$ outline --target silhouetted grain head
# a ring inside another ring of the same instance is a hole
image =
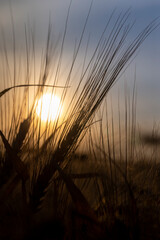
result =
[[[29,176],[28,171],[26,166],[21,160],[18,156],[15,151],[11,146],[1,131],[0,130],[0,135],[4,144],[7,154],[10,160],[11,161],[14,168],[17,173],[22,180],[25,181],[27,180]]]
[[[131,60],[137,50],[149,34],[158,26],[157,19],[150,23],[129,45],[126,45],[128,35],[132,27],[132,24],[127,24],[129,16],[128,10],[124,15],[118,17],[116,22],[108,37],[105,38],[106,28],[102,35],[95,51],[85,70],[81,80],[85,78],[86,81],[82,90],[79,94],[78,99],[74,102],[72,99],[73,106],[69,105],[68,109],[69,115],[75,117],[68,118],[64,125],[63,129],[59,135],[58,145],[55,148],[54,152],[48,163],[41,172],[37,178],[37,183],[36,181],[30,198],[36,196],[36,203],[33,207],[37,207],[38,199],[45,195],[45,191],[48,186],[51,179],[56,171],[55,164],[61,164],[68,159],[69,154],[78,147],[78,144],[84,136],[86,131],[86,125],[92,122],[94,115],[101,105],[106,95],[117,80],[118,76]],[[70,77],[74,63],[74,61],[69,74]],[[89,67],[91,68],[88,76],[87,74]],[[77,53],[78,55],[79,48],[77,48]],[[84,32],[82,34],[83,37]]]

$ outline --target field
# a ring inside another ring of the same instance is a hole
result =
[[[25,55],[21,53],[16,44],[16,38],[13,23],[12,30],[12,57],[10,57],[5,38],[5,34],[2,35],[1,48],[0,70],[2,78],[0,97],[0,109],[1,113],[0,124],[0,239],[14,240],[27,239],[51,239],[80,240],[84,239],[135,240],[160,239],[160,172],[158,127],[154,126],[152,132],[144,134],[138,129],[136,115],[136,83],[134,83],[130,94],[125,87],[124,96],[124,112],[118,102],[114,107],[115,102],[109,101],[108,94],[122,72],[132,60],[143,41],[156,29],[159,24],[157,19],[152,22],[136,36],[134,40],[128,44],[127,37],[132,27],[132,23],[128,24],[130,14],[129,10],[115,18],[111,15],[92,55],[88,57],[88,41],[86,44],[81,65],[79,62],[86,26],[90,12],[88,14],[79,39],[73,49],[72,58],[62,79],[62,71],[63,55],[67,31],[68,15],[66,19],[64,31],[61,41],[53,41],[52,28],[51,22],[48,26],[48,33],[43,51],[40,60],[36,64],[37,56],[34,35],[32,29],[25,28]],[[115,118],[115,110],[118,104],[118,113]],[[109,24],[113,26],[110,31]]]

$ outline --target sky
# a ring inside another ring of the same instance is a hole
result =
[[[21,45],[23,50],[24,27],[30,25],[34,29],[36,38],[37,49],[41,49],[46,39],[46,35],[48,27],[49,17],[50,15],[55,35],[58,36],[63,33],[66,16],[70,1],[68,0],[21,0],[0,0],[0,29],[3,29],[8,43],[8,51],[12,51],[12,46],[10,43],[12,25],[11,22],[11,11],[13,16],[14,24],[16,35],[16,41],[17,45]],[[129,66],[119,81],[123,83],[123,79],[135,80],[134,79],[136,73],[137,97],[137,114],[142,124],[152,124],[154,121],[159,122],[160,116],[160,94],[159,96],[160,88],[160,26],[148,37],[141,47],[135,59]],[[84,40],[90,35],[90,51],[93,51],[95,45],[98,40],[111,13],[115,8],[115,15],[130,8],[131,10],[131,22],[135,20],[135,24],[128,38],[130,42],[147,24],[160,15],[160,0],[94,0],[88,23]],[[73,0],[71,6],[67,32],[66,45],[66,56],[72,51],[73,53],[73,45],[76,39],[78,39],[82,30],[91,2],[90,0]],[[113,90],[113,98],[116,97],[117,92]]]

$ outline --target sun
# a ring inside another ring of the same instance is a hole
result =
[[[39,98],[36,104],[36,113],[39,118],[41,118],[41,121],[45,122],[47,121],[52,122],[50,121],[55,121],[60,115],[61,111],[61,107],[60,98],[57,96],[53,94],[49,93],[45,93]]]

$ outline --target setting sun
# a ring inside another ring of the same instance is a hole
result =
[[[57,119],[59,117],[61,110],[60,98],[59,97],[55,95],[50,93],[45,93],[47,94],[43,94],[43,95],[38,101],[36,105],[36,114],[40,117],[42,121],[53,121]]]

